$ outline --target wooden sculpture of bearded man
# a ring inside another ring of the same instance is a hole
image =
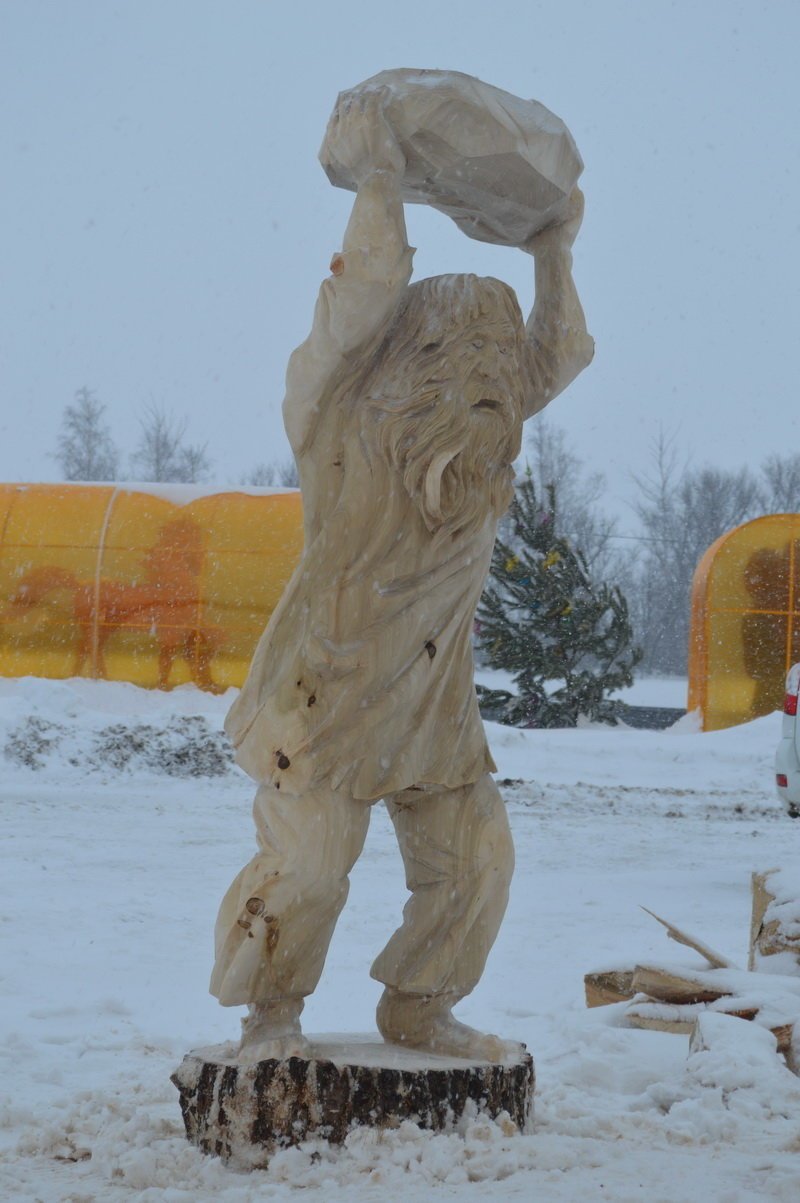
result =
[[[498,521],[511,499],[523,420],[546,405],[590,362],[593,348],[571,276],[571,246],[582,216],[582,196],[575,189],[559,220],[523,247],[536,259],[536,302],[526,328],[513,290],[499,280],[452,274],[409,284],[413,252],[407,243],[400,186],[405,159],[380,113],[376,92],[356,104],[341,103],[334,119],[338,150],[359,185],[343,246],[320,290],[311,333],[290,359],[284,408],[286,428],[298,463],[304,504],[305,554],[258,646],[249,677],[226,722],[241,764],[260,784],[254,807],[259,851],[233,882],[220,907],[211,990],[224,1005],[248,1004],[240,1055],[245,1061],[305,1054],[299,1019],[305,998],[317,985],[335,923],[348,893],[348,875],[364,844],[372,802],[384,799],[396,829],[411,894],[400,926],[374,964],[371,975],[386,985],[376,1016],[384,1039],[441,1054],[496,1061],[519,1052],[519,1046],[469,1028],[450,1013],[479,980],[505,910],[513,862],[512,840],[477,705],[470,643],[474,612],[488,569]]]

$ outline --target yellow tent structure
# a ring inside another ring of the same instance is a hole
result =
[[[800,660],[800,514],[779,514],[758,518],[724,534],[710,547],[697,568],[693,583],[689,667],[689,710],[700,710],[703,730],[716,730],[741,723],[782,708],[786,673],[791,665]]]
[[[209,493],[190,486],[37,485],[0,484],[0,676],[85,677],[133,682],[142,686],[167,688],[187,682],[215,691],[242,684],[257,641],[300,558],[303,542],[301,497],[297,490],[250,490]]]

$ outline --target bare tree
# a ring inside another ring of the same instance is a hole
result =
[[[592,576],[599,580],[616,579],[621,557],[612,544],[616,531],[616,520],[603,511],[601,500],[605,491],[605,477],[600,473],[587,473],[579,457],[568,449],[565,432],[540,416],[531,425],[531,432],[525,444],[527,463],[537,496],[545,497],[550,486],[554,487],[557,498],[557,534],[567,538],[571,545],[583,554]]]
[[[66,406],[54,456],[61,468],[65,479],[71,481],[113,481],[117,476],[119,457],[108,427],[103,421],[106,406],[97,399],[92,390],[84,386],[76,391],[74,403]]]
[[[797,513],[800,508],[800,454],[794,453],[783,456],[772,454],[761,464],[762,502],[765,513]]]
[[[143,479],[155,482],[180,482],[193,483],[201,481],[212,467],[206,451],[207,444],[188,444],[184,442],[187,424],[185,420],[178,420],[161,406],[150,405],[144,411],[140,419],[140,437],[138,446],[131,458],[134,470]]]
[[[285,487],[299,487],[299,478],[296,464],[293,458],[288,458],[280,463],[259,463],[247,474],[242,483],[254,486],[267,487],[278,485]]]
[[[269,487],[274,486],[276,478],[276,467],[274,463],[268,464],[260,461],[253,469],[242,478],[241,483],[247,485],[259,487]]]
[[[277,469],[278,481],[283,487],[299,487],[299,476],[297,467],[294,458],[288,458],[279,464]]]
[[[211,467],[211,462],[207,454],[207,443],[201,444],[185,444],[179,449],[178,458],[178,475],[175,479],[190,483],[197,483],[206,480]]]
[[[697,469],[679,461],[674,443],[661,432],[653,447],[653,468],[650,475],[634,478],[640,494],[633,506],[641,524],[643,535],[637,588],[632,592],[634,620],[637,638],[644,650],[644,666],[656,671],[685,672],[688,645],[691,584],[696,567],[705,551],[721,534],[762,512],[761,492],[757,480],[748,468],[729,470],[706,466]]]

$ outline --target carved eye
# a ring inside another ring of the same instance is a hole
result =
[[[441,347],[441,343],[437,341],[426,343],[421,349],[423,354],[430,354],[438,351]]]
[[[471,345],[474,349],[479,350],[483,349],[484,344],[484,340],[479,338],[471,340]]]

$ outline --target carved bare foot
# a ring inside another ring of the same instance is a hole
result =
[[[304,1005],[304,999],[286,999],[262,1003],[250,1004],[249,1013],[242,1021],[242,1036],[236,1059],[244,1064],[271,1059],[284,1060],[291,1056],[306,1057],[310,1056],[310,1045],[302,1033],[299,1018]]]
[[[379,1002],[376,1019],[379,1031],[387,1042],[426,1051],[436,1055],[499,1063],[518,1060],[526,1054],[526,1045],[503,1039],[495,1035],[481,1032],[455,1019],[450,1011],[458,1000],[454,995],[414,995],[387,988]]]

